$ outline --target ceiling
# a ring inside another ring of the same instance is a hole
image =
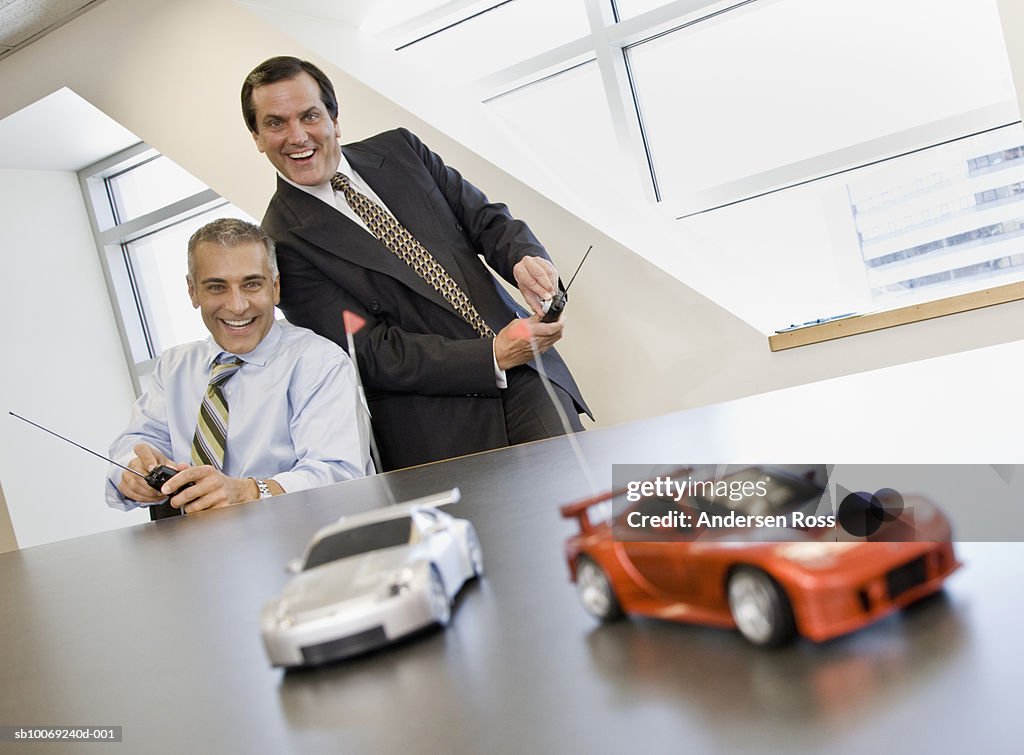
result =
[[[138,137],[67,88],[62,88],[0,121],[0,170],[37,170],[76,171],[140,141]]]
[[[104,0],[0,0],[0,59],[33,42]]]
[[[77,170],[139,141],[135,136],[70,90],[64,88],[0,121],[0,169],[49,170]],[[0,0],[0,59],[36,41],[67,22],[96,6],[104,0]]]

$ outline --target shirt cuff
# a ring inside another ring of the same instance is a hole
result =
[[[499,368],[495,351],[494,352],[496,339],[492,339],[492,354],[496,384],[497,388],[502,389],[507,389],[508,387],[507,376],[505,371]]]

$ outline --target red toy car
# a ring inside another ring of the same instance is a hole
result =
[[[931,502],[919,497],[907,498],[899,513],[873,541],[847,536],[830,517],[808,516],[823,497],[823,487],[773,468],[746,467],[721,478],[735,489],[740,484],[755,485],[754,493],[733,501],[728,495],[631,497],[628,503],[625,491],[610,493],[561,507],[562,516],[579,520],[580,532],[566,540],[566,555],[570,572],[585,609],[600,620],[612,620],[626,613],[737,629],[755,645],[776,645],[797,634],[820,642],[860,628],[941,589],[945,579],[958,567],[947,519]],[[602,522],[590,521],[592,507],[614,501],[613,516]]]

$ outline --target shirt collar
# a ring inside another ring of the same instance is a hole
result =
[[[278,176],[287,183],[300,190],[317,198],[333,207],[336,207],[334,191],[329,181],[315,186],[308,186],[295,183],[279,172]],[[363,184],[347,160],[343,152],[339,149],[339,162],[335,172],[340,172],[352,179],[354,184],[358,187]]]
[[[280,324],[275,320],[268,332],[256,348],[246,354],[237,355],[224,351],[211,336],[207,340],[207,352],[206,359],[208,364],[212,364],[215,359],[223,359],[227,357],[238,357],[246,363],[263,367],[274,354],[282,337],[282,329]]]

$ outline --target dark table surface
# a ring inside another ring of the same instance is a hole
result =
[[[820,645],[804,641],[771,652],[750,647],[736,632],[638,618],[600,627],[583,611],[568,580],[561,547],[575,525],[558,517],[558,506],[589,494],[590,486],[563,438],[417,468],[191,517],[166,520],[0,555],[0,725],[123,726],[123,744],[0,744],[0,751],[247,752],[596,752],[655,751],[920,752],[1018,751],[1024,545],[970,542],[958,550],[965,567],[952,577],[944,594],[852,635]],[[483,544],[487,574],[459,594],[450,628],[423,634],[382,651],[311,670],[286,672],[269,667],[260,641],[259,610],[289,579],[283,565],[301,552],[314,531],[345,513],[444,490],[458,484],[464,500],[448,511],[473,521]],[[670,416],[581,435],[580,440],[598,486],[610,485],[612,463],[701,462],[702,447]]]

